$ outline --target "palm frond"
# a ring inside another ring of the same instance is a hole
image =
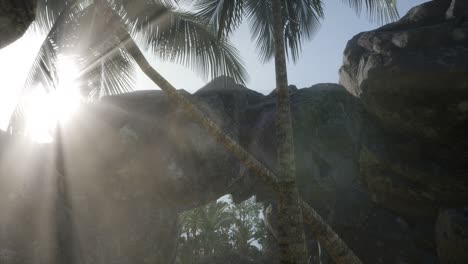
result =
[[[100,98],[107,95],[113,95],[132,91],[135,86],[136,81],[135,78],[135,63],[125,50],[119,49],[117,55],[112,57],[107,58],[101,62],[99,69],[98,75],[90,79],[96,79],[100,81],[99,85],[92,87],[93,89],[89,91],[89,98]]]
[[[319,27],[320,25],[320,21],[323,17],[322,0],[289,0],[283,2],[283,14],[285,22],[285,30],[284,34],[285,38],[286,54],[296,63],[302,49],[302,43],[304,42],[303,35],[306,40],[310,40]]]
[[[53,26],[58,19],[61,19],[61,14],[66,13],[71,16],[80,12],[68,12],[71,10],[77,8],[75,11],[83,10],[93,3],[93,0],[37,0],[36,15],[36,21],[35,25],[37,30],[46,34],[51,31]]]
[[[23,88],[21,92],[22,98],[23,98],[39,85],[44,88],[47,92],[56,88],[58,80],[57,64],[58,56],[63,50],[66,47],[70,47],[70,43],[75,40],[65,33],[71,29],[70,26],[77,26],[73,22],[77,15],[81,13],[85,8],[89,7],[89,1],[83,1],[79,3],[76,0],[73,5],[69,5],[64,11],[59,14],[48,34],[45,38],[35,59],[29,71]],[[40,10],[50,14],[46,17],[51,19],[56,13],[51,13],[47,9],[52,9],[61,7],[60,1],[45,1],[48,3],[46,10]],[[47,24],[52,21],[42,21]],[[39,1],[40,4],[45,4],[41,1]]]
[[[113,80],[104,80],[106,83],[117,85],[111,89],[105,89],[109,91],[113,90],[112,94],[130,91],[133,86],[129,85],[134,81],[128,75],[132,73],[132,65],[133,61],[122,48],[120,48],[113,35],[113,31],[105,30],[106,22],[104,18],[100,17],[93,5],[91,5],[84,9],[79,8],[71,10],[69,15],[61,21],[56,21],[59,25],[46,37],[34,62],[30,70],[24,87],[23,92],[28,93],[40,83],[48,91],[55,89],[60,77],[56,66],[59,62],[58,57],[73,57],[73,61],[78,70],[77,80],[81,79],[94,80],[93,72],[103,69],[106,74],[100,73],[98,77],[111,78]],[[120,75],[119,71],[126,71]]]
[[[323,16],[322,4],[321,0],[288,0],[282,2],[282,9],[284,25],[284,32],[286,52],[289,58],[296,62],[302,49],[302,45],[304,41],[310,39],[320,26],[320,20]],[[252,36],[255,41],[259,53],[260,59],[264,62],[268,61],[273,58],[274,54],[272,5],[270,0],[257,0],[259,1],[248,0],[246,6],[248,18],[250,22]]]
[[[229,36],[232,32],[236,30],[241,23],[243,19],[244,13],[244,0],[200,0],[195,3],[194,7],[196,14],[206,21],[213,25],[218,33],[218,38],[225,36]]]
[[[92,61],[88,65],[87,69],[83,71],[81,79],[86,80],[87,83],[81,89],[81,93],[89,100],[93,101],[109,95],[114,95],[133,91],[136,84],[135,74],[136,70],[135,63],[132,57],[128,55],[127,51],[122,48],[115,48],[117,49],[107,54],[96,53]]]
[[[145,8],[151,11],[152,16],[145,16],[143,21],[138,18],[132,19],[125,10],[121,10],[120,15],[125,18],[132,35],[136,36],[139,34],[150,51],[162,60],[181,64],[189,68],[199,74],[204,78],[213,78],[225,75],[232,77],[237,83],[245,84],[247,74],[241,58],[237,49],[228,42],[226,38],[219,39],[215,31],[213,26],[207,23],[192,13],[176,9],[159,4],[154,4]]]
[[[227,202],[218,201],[216,202],[212,202],[205,206],[201,212],[201,221],[200,226],[205,230],[215,230],[224,225],[228,223],[232,220],[232,216],[227,210],[230,206]]]
[[[353,9],[354,9],[357,15],[360,15],[364,5],[368,16],[371,22],[386,23],[391,22],[399,18],[399,15],[397,7],[397,0],[341,0],[348,5]]]
[[[264,62],[268,61],[274,56],[273,37],[273,27],[272,6],[270,0],[260,0],[256,1],[248,1],[246,5],[247,13],[247,17],[250,23],[250,27],[252,38],[255,42],[258,50],[260,59]]]
[[[103,30],[106,25],[106,21],[96,13],[93,5],[85,5],[83,0],[79,5],[69,8],[64,12],[60,14],[49,33],[42,44],[38,53],[28,73],[24,86],[20,93],[20,99],[11,119],[18,124],[23,124],[25,117],[25,110],[30,94],[42,89],[46,94],[58,88],[62,74],[60,62],[64,57],[73,62],[77,71],[74,77],[76,86],[75,88],[80,90],[81,94],[90,99],[96,99],[106,95],[118,94],[131,91],[135,85],[134,73],[136,64],[123,48],[118,45],[111,31]],[[10,124],[11,128],[15,130],[15,124]]]

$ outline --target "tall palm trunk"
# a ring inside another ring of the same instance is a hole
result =
[[[56,254],[56,264],[64,263],[71,264],[78,264],[82,263],[81,256],[80,244],[77,227],[75,221],[73,207],[73,203],[70,191],[69,181],[67,172],[66,155],[64,147],[62,128],[59,123],[55,132],[55,148],[55,164],[58,172],[57,177],[57,193],[55,198],[56,214],[55,225],[56,236],[58,247]]]
[[[136,62],[145,75],[163,90],[170,99],[176,103],[202,127],[256,175],[263,178],[264,182],[270,186],[276,191],[279,191],[279,186],[276,175],[272,171],[267,168],[228,135],[217,125],[199,109],[183,94],[178,92],[175,87],[171,84],[150,65],[141,51],[128,32],[120,18],[112,9],[108,6],[106,0],[97,0],[107,4],[103,6],[105,12],[111,12],[119,24],[115,28],[117,36],[126,49]],[[319,214],[299,197],[297,201],[303,210],[305,220],[310,226],[313,233],[319,241],[326,249],[336,263],[341,264],[347,263],[354,264],[361,264],[362,262],[346,244],[320,216]]]
[[[281,0],[272,0],[274,53],[276,81],[276,121],[277,147],[279,196],[278,225],[278,243],[280,252],[280,262],[286,264],[307,264],[307,253],[305,241],[302,212],[299,200],[299,195],[296,182],[296,176],[294,150],[293,132],[290,103],[284,41],[284,25]]]

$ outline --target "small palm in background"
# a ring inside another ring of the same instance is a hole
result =
[[[200,230],[202,230],[202,242],[201,244],[204,250],[204,255],[217,254],[215,253],[221,252],[227,248],[227,244],[224,243],[232,221],[232,215],[228,212],[229,207],[229,203],[222,201],[218,201],[208,204],[201,212],[201,220]]]
[[[241,203],[233,205],[230,209],[230,211],[234,216],[234,222],[231,231],[231,238],[234,243],[234,249],[243,255],[255,255],[259,253],[258,246],[262,246],[265,235],[265,231],[263,221],[261,218],[261,214],[263,205],[259,203],[256,203],[255,199],[251,198]]]
[[[234,253],[242,256],[255,258],[261,256],[260,242],[265,235],[261,218],[261,211],[262,205],[256,203],[254,197],[239,204],[232,204],[231,202],[221,201],[212,202],[204,206],[182,213],[180,217],[181,225],[181,232],[177,254],[177,263],[197,263],[202,259],[227,256]]]

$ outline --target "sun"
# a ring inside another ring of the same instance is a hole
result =
[[[79,74],[72,59],[62,59],[57,62],[58,68],[58,87],[50,93],[46,93],[44,87],[38,86],[28,97],[26,103],[26,134],[35,141],[41,143],[47,143],[52,141],[55,129],[59,123],[65,123],[77,110],[81,104],[82,99],[78,88],[76,84],[76,79]]]
[[[54,131],[58,123],[63,123],[68,121],[78,109],[82,100],[76,80],[79,78],[79,72],[75,62],[77,58],[60,54],[56,64],[57,72],[57,87],[50,93],[46,93],[44,87],[38,86],[25,98],[20,98],[24,82],[40,48],[45,36],[36,31],[31,27],[23,37],[6,47],[0,50],[0,69],[2,82],[0,86],[0,130],[7,130],[10,117],[14,110],[18,101],[25,100],[23,111],[25,118],[25,133],[36,142],[43,143],[52,142]]]

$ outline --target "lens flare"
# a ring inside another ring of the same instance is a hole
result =
[[[75,79],[79,74],[72,60],[61,60],[58,64],[59,73],[58,88],[50,93],[46,93],[44,87],[38,86],[28,98],[26,111],[27,121],[27,127],[26,131],[27,135],[37,142],[42,143],[47,143],[53,141],[53,133],[58,123],[65,123],[76,111],[81,103],[81,97]]]

